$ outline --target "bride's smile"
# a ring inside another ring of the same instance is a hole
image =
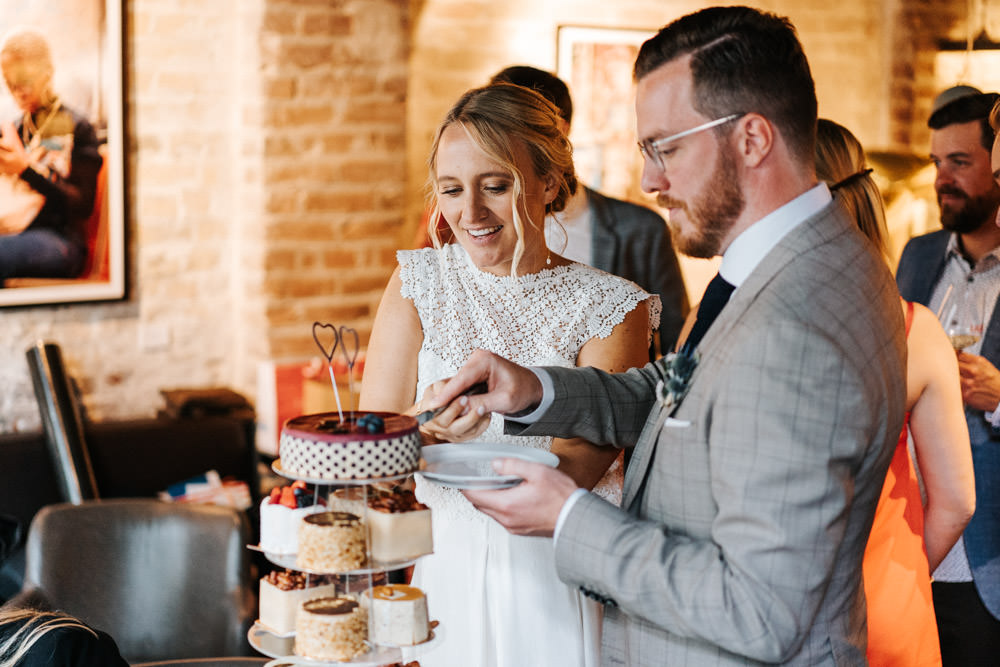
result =
[[[521,175],[520,181],[509,168],[489,155],[473,141],[463,125],[454,123],[442,132],[436,160],[436,188],[441,212],[456,238],[480,270],[500,275],[510,275],[519,242],[523,243],[523,253],[517,263],[517,274],[534,272],[543,267],[547,253],[542,232],[546,204],[556,195],[545,179],[534,172],[527,149],[518,141],[511,141],[514,167]],[[522,231],[520,235],[514,213],[517,205]]]

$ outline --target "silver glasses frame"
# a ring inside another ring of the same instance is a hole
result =
[[[662,146],[688,136],[719,126],[723,124],[743,117],[746,113],[734,113],[723,117],[716,119],[666,137],[654,140],[644,140],[637,142],[640,152],[644,157],[653,161],[662,170],[666,170],[662,157]]]

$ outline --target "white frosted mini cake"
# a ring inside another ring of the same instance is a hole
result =
[[[317,598],[304,602],[299,608],[296,620],[296,634],[293,651],[297,655],[317,660],[329,660],[342,661],[351,659],[366,651],[367,627],[367,610],[350,596]]]
[[[407,561],[433,552],[431,510],[417,500],[413,492],[408,490],[396,490],[391,493],[382,493],[369,499],[369,509],[365,516],[369,529],[373,559],[385,563],[390,563]]]
[[[333,577],[322,575],[310,575],[289,570],[271,572],[260,580],[259,611],[259,623],[278,635],[286,635],[294,631],[296,616],[299,606],[307,600],[335,595],[336,591]]]
[[[410,416],[384,412],[345,415],[343,419],[335,412],[299,416],[287,421],[282,428],[279,446],[280,465],[283,474],[316,480],[357,480],[383,478],[411,473],[417,469],[420,456],[420,438],[416,419]]]
[[[429,628],[426,597],[420,589],[412,586],[399,584],[391,584],[375,587],[363,594],[365,603],[371,606],[371,640],[378,644],[397,646],[405,646],[417,644],[427,640],[429,636]]]
[[[305,483],[296,481],[293,485],[273,489],[269,497],[264,499],[260,506],[260,547],[265,551],[278,554],[294,554],[297,550],[299,525],[304,517],[316,513],[325,511],[326,507],[322,504],[322,498],[317,504],[314,494],[305,489]]]

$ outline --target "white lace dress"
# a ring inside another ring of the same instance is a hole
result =
[[[413,583],[426,592],[431,618],[440,621],[444,640],[432,651],[418,657],[422,667],[525,667],[530,665],[581,667],[599,664],[601,608],[558,580],[550,538],[511,536],[501,525],[474,509],[461,493],[417,478],[417,497],[433,509],[434,554],[417,560]],[[424,340],[419,353],[417,398],[435,381],[452,376],[476,348],[484,348],[524,365],[573,366],[582,345],[594,337],[606,337],[640,301],[649,300],[651,329],[659,324],[660,298],[646,293],[633,283],[581,264],[551,268],[514,280],[478,270],[460,245],[454,244],[439,250],[398,251],[403,296],[414,301],[423,329]],[[503,420],[495,415],[487,431],[478,439],[549,450],[551,437],[520,437],[503,435]],[[617,462],[594,491],[620,503],[623,471]]]

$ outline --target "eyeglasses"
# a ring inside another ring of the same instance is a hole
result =
[[[653,161],[662,170],[666,169],[663,158],[670,153],[664,150],[664,146],[679,139],[707,130],[740,118],[746,114],[742,113],[735,113],[724,117],[713,120],[681,132],[662,138],[654,140],[645,140],[638,142],[639,151],[644,157]]]

